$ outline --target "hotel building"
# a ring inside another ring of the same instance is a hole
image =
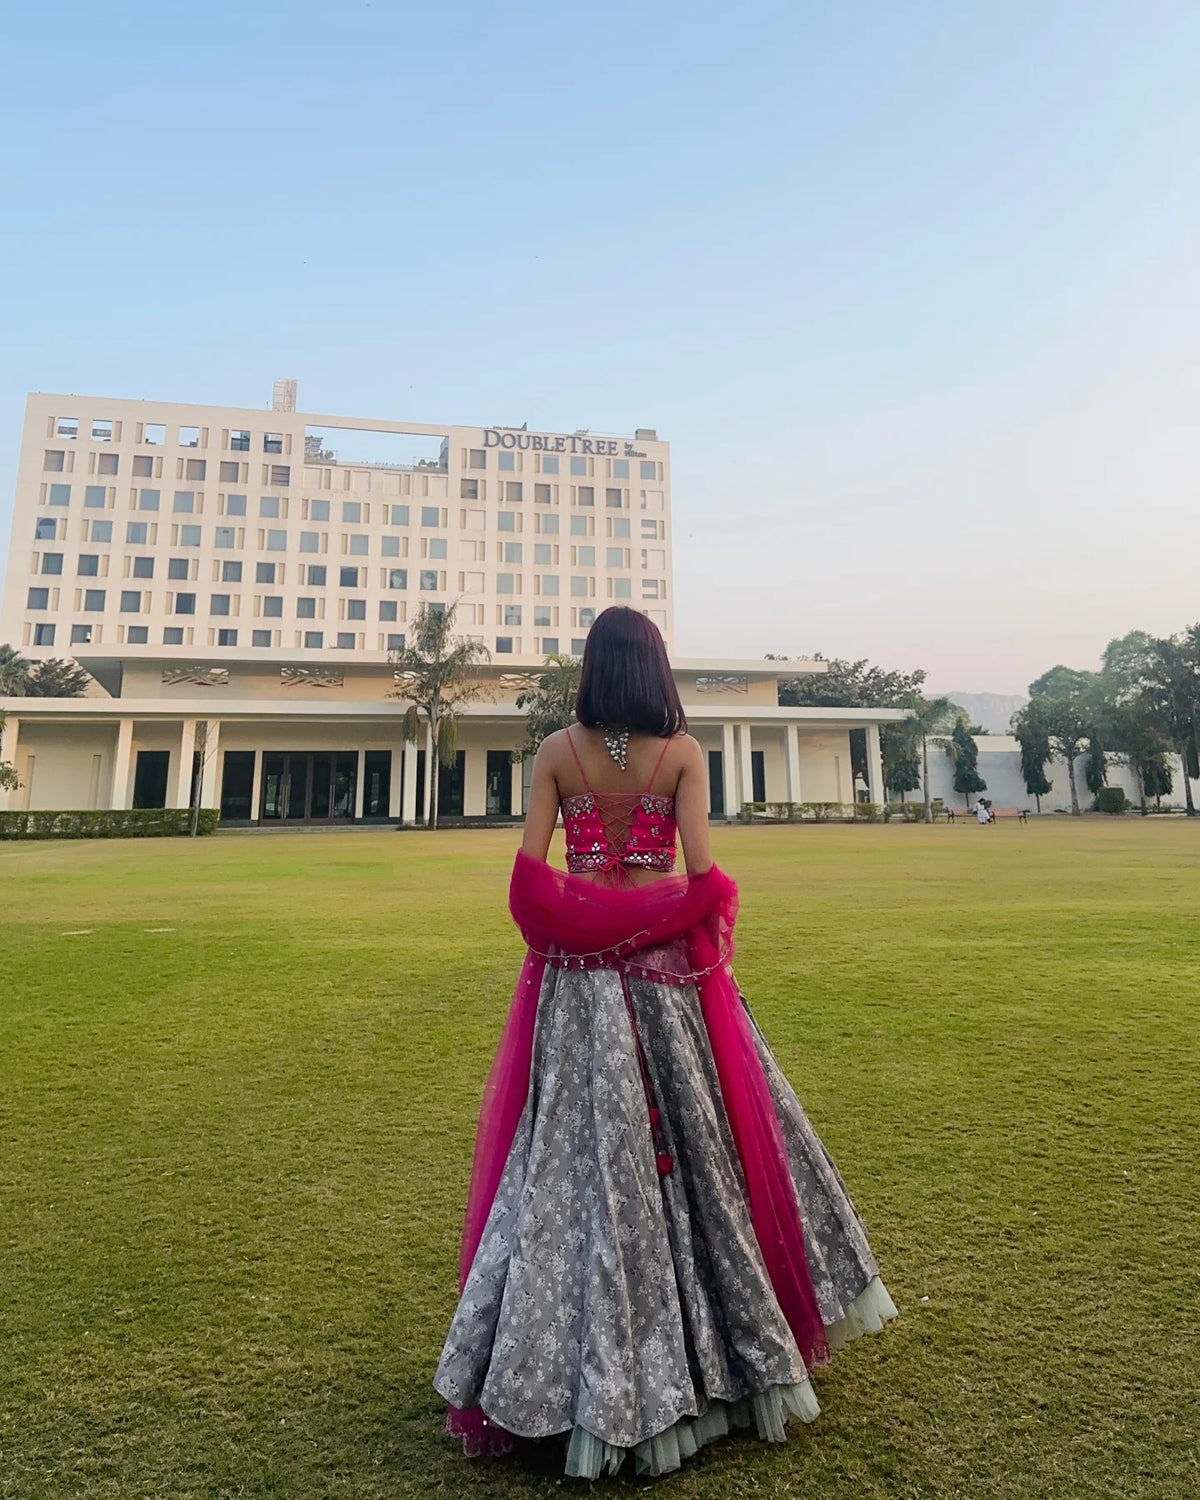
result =
[[[457,603],[457,625],[492,653],[480,674],[485,691],[463,721],[457,764],[438,773],[441,813],[471,818],[520,816],[528,770],[510,759],[523,734],[515,700],[550,652],[580,653],[597,611],[616,603],[647,613],[674,646],[670,447],[650,428],[629,437],[385,421],[297,413],[295,382],[278,381],[269,410],[35,394],[28,399],[0,636],[31,660],[71,656],[91,673],[95,684],[82,699],[0,698],[8,721],[2,750],[22,779],[6,805],[33,809],[200,805],[220,808],[224,822],[248,824],[345,820],[422,822],[430,794],[426,748],[402,744],[389,652],[400,648],[417,609]],[[734,816],[743,800],[882,800],[877,727],[891,712],[780,709],[777,678],[822,669],[821,662],[674,661],[692,728],[709,752],[712,816]]]

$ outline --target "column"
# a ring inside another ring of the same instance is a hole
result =
[[[867,770],[869,797],[871,802],[882,806],[886,798],[883,776],[883,770],[879,727],[876,723],[866,726],[867,754]]]
[[[189,807],[196,734],[196,720],[185,718],[182,722],[180,748],[175,791],[174,806],[179,809],[185,809]]]
[[[785,724],[785,753],[787,798],[789,802],[798,803],[802,800],[798,739],[798,727],[795,722]]]
[[[199,805],[202,808],[215,808],[219,806],[218,768],[220,757],[220,720],[207,720],[204,734]]]
[[[744,723],[739,726],[739,762],[742,802],[753,801],[753,782],[751,748],[751,725]]]
[[[725,818],[736,819],[741,809],[737,793],[737,782],[734,725],[725,721],[722,725],[722,766],[725,808]]]
[[[524,817],[523,795],[524,779],[524,766],[522,761],[518,760],[511,765],[511,808],[513,816]]]
[[[119,722],[110,801],[111,808],[118,810],[128,809],[130,800],[130,776],[133,730],[133,719],[123,717]]]
[[[365,750],[360,748],[357,752],[356,779],[354,805],[354,818],[357,822],[362,819],[365,796]]]
[[[16,756],[19,739],[20,721],[18,717],[10,714],[6,719],[0,739],[0,760],[8,761],[16,771]],[[19,790],[0,789],[0,810],[6,810],[14,806]]]
[[[434,764],[432,725],[426,725],[425,748],[426,773],[423,804],[423,816],[426,827],[430,823],[432,811],[432,793],[437,769]]]
[[[405,761],[403,754],[399,754],[393,749],[391,753],[391,761],[389,785],[388,817],[393,820],[398,820],[401,815],[401,804]]]
[[[255,749],[254,754],[254,762],[250,811],[250,818],[252,822],[257,822],[261,815],[261,799],[262,751]]]
[[[406,740],[403,745],[402,758],[402,775],[403,785],[401,821],[407,826],[413,826],[416,821],[416,777],[417,745]]]

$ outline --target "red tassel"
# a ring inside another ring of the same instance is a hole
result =
[[[657,1170],[660,1177],[664,1177],[670,1174],[674,1166],[674,1162],[673,1157],[669,1153],[661,1151],[657,1153],[656,1160]]]

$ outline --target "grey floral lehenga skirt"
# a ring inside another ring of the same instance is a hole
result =
[[[528,1439],[565,1438],[567,1474],[593,1478],[617,1470],[632,1449],[638,1473],[668,1473],[705,1443],[742,1425],[780,1442],[789,1416],[811,1422],[819,1412],[804,1360],[774,1292],[748,1211],[746,1188],[695,986],[633,979],[616,968],[574,969],[550,966],[540,982],[528,1097],[436,1371],[435,1388],[455,1408],[481,1408],[489,1424]],[[756,1026],[753,1039],[782,1131],[804,1232],[804,1255],[831,1350],[896,1315],[846,1187]],[[646,1129],[649,1097],[657,1129]]]

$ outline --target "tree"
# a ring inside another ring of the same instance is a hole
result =
[[[887,792],[898,794],[902,803],[905,793],[919,788],[921,784],[919,748],[909,725],[904,722],[881,725],[880,735],[884,782]]]
[[[1077,758],[1087,751],[1093,766],[1088,783],[1095,778],[1097,764],[1104,755],[1103,730],[1106,713],[1104,702],[1104,684],[1099,674],[1072,669],[1060,664],[1052,668],[1029,686],[1030,708],[1035,705],[1055,757],[1063,759],[1067,766],[1072,815],[1081,815],[1075,766]]]
[[[0,696],[27,696],[29,689],[29,682],[33,668],[32,663],[19,655],[14,647],[0,644]]]
[[[14,765],[9,761],[0,760],[0,790],[16,790],[21,784]],[[0,747],[2,744],[6,720],[4,714],[0,712]]]
[[[1144,808],[1146,795],[1162,795],[1145,783],[1147,770],[1154,787],[1163,788],[1163,778],[1171,779],[1165,756],[1173,748],[1183,763],[1185,803],[1188,816],[1196,815],[1190,781],[1200,774],[1197,752],[1197,736],[1200,729],[1200,626],[1194,625],[1180,635],[1160,639],[1138,630],[1111,641],[1104,652],[1104,673],[1116,706],[1121,745],[1142,782]]]
[[[929,743],[945,744],[947,734],[952,730],[958,721],[960,712],[946,696],[928,700],[915,692],[909,700],[909,718],[905,721],[915,745],[919,743],[921,754],[923,801],[924,807],[923,820],[927,825],[933,822],[929,772]]]
[[[969,807],[969,794],[977,794],[987,789],[987,784],[978,773],[978,748],[965,717],[960,713],[950,738],[946,743],[945,749],[954,766],[953,789],[964,796],[964,800]]]
[[[412,744],[418,741],[422,715],[430,735],[433,753],[427,771],[430,781],[430,828],[436,829],[438,818],[438,765],[453,766],[456,758],[457,723],[464,706],[482,696],[483,686],[474,675],[475,666],[491,657],[483,642],[452,635],[457,604],[440,608],[422,604],[404,648],[389,655],[395,671],[395,690],[390,696],[410,703],[403,720],[404,738]]]
[[[1021,773],[1028,794],[1033,795],[1040,815],[1040,797],[1049,794],[1053,785],[1044,773],[1053,753],[1048,734],[1039,709],[1032,704],[1027,704],[1025,708],[1012,716],[1012,727],[1020,748]]]
[[[535,755],[541,744],[550,735],[575,723],[575,704],[578,693],[582,663],[580,658],[564,654],[551,654],[545,658],[545,666],[536,687],[525,689],[516,698],[516,707],[527,712],[524,743],[512,754],[513,761],[518,762]]]
[[[871,665],[864,659],[854,662],[836,658],[828,660],[826,672],[809,674],[793,679],[781,679],[778,684],[778,702],[780,706],[812,707],[906,707],[925,681],[926,671],[919,669],[910,673],[890,671]]]
[[[92,680],[91,676],[73,660],[47,659],[37,664],[30,677],[27,695],[37,697],[72,698],[83,696]]]

